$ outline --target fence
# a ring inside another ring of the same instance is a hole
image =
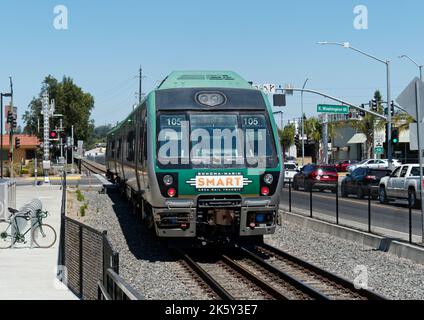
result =
[[[86,300],[140,300],[143,298],[127,284],[119,275],[119,254],[114,251],[107,236],[107,231],[101,232],[80,222],[72,219],[66,216],[66,173],[64,173],[62,186],[63,190],[61,214],[62,218],[61,223],[61,230],[59,259],[58,264],[63,267],[59,268],[58,276],[68,287],[72,292],[80,298]]]
[[[338,184],[335,193],[321,192],[314,192],[311,188],[307,191],[297,191],[292,188],[291,178],[282,192],[282,200],[281,205],[284,210],[322,220],[332,223],[364,231],[385,237],[393,238],[417,244],[422,245],[421,233],[422,229],[422,220],[421,213],[412,208],[410,201],[397,202],[393,204],[381,204],[377,201],[378,187],[372,187],[366,186],[366,191],[363,195],[363,199],[359,199],[352,197],[341,197],[340,188]]]

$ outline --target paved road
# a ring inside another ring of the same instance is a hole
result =
[[[376,200],[371,200],[371,216],[372,226],[396,231],[404,233],[409,233],[409,212],[406,201],[402,202],[400,201],[386,205],[382,205]],[[339,219],[343,219],[345,224],[352,224],[352,226],[359,226],[367,228],[368,222],[368,200],[360,200],[351,195],[349,198],[345,198],[339,197]],[[336,195],[328,192],[313,192],[313,198],[312,203],[313,213],[318,213],[327,220],[335,222],[336,212]],[[292,190],[292,211],[305,214],[309,214],[310,210],[310,195],[308,192]],[[413,210],[412,215],[412,223],[413,235],[421,236],[422,222],[420,210]],[[288,209],[288,188],[283,189],[281,204],[284,209]]]

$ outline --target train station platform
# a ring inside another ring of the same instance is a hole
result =
[[[48,249],[30,248],[29,234],[27,234],[28,241],[27,244],[18,244],[15,248],[0,250],[0,300],[74,300],[78,299],[67,287],[56,278],[59,246],[60,228],[60,214],[62,194],[60,186],[52,185],[46,185],[42,186],[18,186],[16,190],[16,205],[18,209],[25,204],[36,198],[40,199],[43,204],[43,210],[48,210],[49,216],[42,221],[51,225],[55,230],[58,236],[56,242],[53,247]]]

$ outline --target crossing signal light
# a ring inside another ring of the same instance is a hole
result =
[[[396,128],[392,130],[392,133],[391,140],[394,145],[399,143],[399,130]]]
[[[15,137],[15,149],[19,149],[20,147],[20,138],[19,137]]]
[[[13,113],[10,111],[8,111],[7,118],[7,123],[10,124],[13,122],[14,116],[13,118]]]
[[[12,128],[15,129],[17,128],[17,121],[15,117],[14,118],[12,114]]]
[[[50,131],[49,137],[51,138],[49,139],[56,139],[57,138],[57,134],[56,131]]]

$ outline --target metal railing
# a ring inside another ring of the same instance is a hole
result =
[[[61,214],[61,229],[58,265],[58,278],[66,283],[69,288],[79,297],[83,299],[87,297],[91,299],[96,298],[100,300],[141,300],[144,298],[132,288],[119,274],[119,253],[114,251],[105,231],[101,232],[80,222],[74,220],[66,216],[66,194],[67,190],[66,181],[66,172],[63,176],[62,189],[63,187]],[[84,266],[87,263],[101,265],[100,270],[96,272]],[[94,239],[98,239],[97,244],[100,240],[101,245],[96,247],[96,241],[92,242]],[[91,293],[94,289],[98,296],[94,297]],[[64,269],[69,271],[65,273],[69,279],[65,279]],[[91,239],[86,242],[84,234]],[[90,252],[86,258],[85,254],[88,248]],[[72,226],[75,228],[67,230],[67,226]],[[88,261],[91,259],[96,259],[99,261]],[[67,240],[71,243],[66,244]],[[92,284],[96,285],[95,289]]]
[[[408,215],[408,218],[404,217],[402,231],[387,228],[384,223],[384,217],[381,212],[376,213],[377,206],[384,210],[381,204],[375,205],[372,200],[375,199],[375,192],[371,192],[378,186],[366,186],[366,190],[361,204],[364,208],[362,217],[355,217],[358,221],[350,221],[344,216],[349,208],[342,204],[339,196],[340,188],[338,184],[334,197],[334,208],[331,204],[331,200],[324,200],[327,208],[325,213],[317,207],[318,201],[315,197],[319,197],[320,193],[316,192],[311,188],[307,191],[299,191],[305,193],[302,203],[293,199],[293,182],[291,178],[285,183],[289,187],[283,190],[283,194],[282,205],[286,205],[284,210],[290,213],[294,213],[342,226],[356,229],[380,236],[391,238],[397,238],[402,241],[407,241],[412,244],[415,236],[413,232],[413,209],[410,198],[408,198],[408,204],[401,207],[391,207],[387,204],[387,208]],[[376,223],[378,213],[380,221],[380,226]],[[346,201],[353,200],[353,198],[348,198],[341,201]],[[423,245],[420,241],[415,241],[415,244]],[[325,192],[326,198],[329,198],[330,194]],[[331,210],[332,215],[328,214]]]

